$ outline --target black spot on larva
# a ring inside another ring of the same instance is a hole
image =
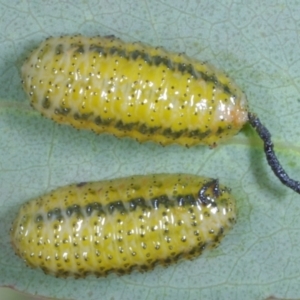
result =
[[[204,131],[204,132],[198,129],[194,130],[192,130],[188,132],[188,137],[194,138],[192,137],[199,137],[197,138],[202,139],[206,137],[210,134],[211,134],[211,130],[208,130]]]
[[[116,274],[120,275],[124,275],[128,272],[126,270],[122,269],[119,269],[115,270]]]
[[[205,251],[206,246],[207,248],[207,243],[201,242],[198,244],[198,251],[200,251],[200,254],[204,249]]]
[[[102,125],[107,126],[109,125],[114,121],[110,118],[106,118],[108,119],[102,119]]]
[[[183,135],[185,131],[184,130],[178,131],[172,131],[172,129],[171,128],[167,128],[165,129],[164,129],[162,133],[165,137],[169,138],[173,138],[174,139],[178,138]]]
[[[140,125],[140,127],[138,129],[139,132],[143,134],[146,134],[148,131],[148,127],[144,124]]]
[[[79,205],[74,204],[72,207],[73,207],[73,213],[79,214],[80,213],[80,209],[81,209]]]
[[[73,212],[73,207],[71,206],[67,208],[66,211],[67,216],[71,216]]]
[[[147,265],[141,265],[140,267],[139,265],[139,269],[141,272],[145,272],[149,270],[149,266]]]
[[[143,124],[142,124],[138,127],[138,131],[143,134],[154,134],[161,129],[161,128],[157,126],[158,127],[148,127],[147,125]]]
[[[104,56],[106,56],[106,49],[104,49],[104,47],[97,45],[94,44],[90,45],[90,46],[89,50],[98,54],[100,54]]]
[[[126,273],[128,274],[132,272],[135,268],[138,268],[138,266],[139,265],[136,264],[132,265],[126,268]]]
[[[76,185],[78,187],[82,187],[86,185],[88,183],[86,182],[81,182]]]
[[[215,201],[215,198],[219,198],[220,194],[219,183],[217,179],[213,179],[203,184],[198,193],[198,198],[204,206],[209,204],[213,206],[214,207],[218,206],[217,205]],[[208,188],[212,189],[213,196],[211,196],[211,194],[206,195]],[[204,213],[210,215],[208,214],[210,213],[206,212]]]
[[[114,55],[115,53],[119,54],[119,49],[113,46],[113,48],[112,46],[109,50],[109,54]]]
[[[98,216],[103,215],[105,215],[105,212],[103,207],[100,203],[96,202],[89,204],[86,206],[86,210],[88,214],[90,214],[94,211],[96,211],[96,212]]]
[[[49,269],[46,267],[42,266],[41,268],[42,270],[46,275],[51,273]],[[59,274],[56,275],[59,276]]]
[[[167,128],[163,130],[162,134],[167,137],[173,136],[172,135],[172,129],[171,128]]]
[[[185,254],[184,254],[180,252],[181,253],[179,253],[174,256],[173,257],[173,261],[177,261],[180,260],[185,257]]]
[[[43,108],[48,109],[50,108],[51,104],[49,97],[50,96],[48,96],[44,98],[42,102],[42,104]]]
[[[137,210],[135,209],[138,207],[139,207],[143,209],[148,207],[144,198],[136,198],[138,199],[133,199],[129,201],[129,207],[131,211]]]
[[[124,131],[130,131],[139,123],[135,122],[137,123],[126,123],[128,124],[121,122],[123,121],[118,121],[115,126],[118,129]]]
[[[93,208],[91,204],[90,204],[86,206],[86,212],[89,217],[92,213],[93,211]]]
[[[152,57],[153,64],[157,66],[159,66],[159,65],[164,63],[164,58],[160,56],[156,55]]]
[[[180,73],[185,73],[187,69],[186,66],[186,64],[184,63],[178,63],[177,70],[178,68],[178,71],[182,72]]]
[[[186,71],[195,78],[198,78],[199,77],[194,68],[193,65],[190,64],[186,66]]]
[[[195,202],[197,201],[195,197],[191,194],[189,195],[181,195],[177,196],[177,200],[178,206],[194,206],[198,203]]]
[[[181,131],[173,132],[172,131],[172,135],[171,135],[173,139],[176,139],[183,135],[186,131],[187,130],[179,130]]]
[[[168,69],[173,70],[175,69],[174,66],[173,62],[168,58],[165,58],[164,62]]]
[[[223,90],[228,94],[232,94],[232,92],[229,87],[228,85],[223,85]]]
[[[175,203],[171,200],[169,199],[167,195],[162,195],[155,198],[151,199],[151,203],[153,208],[156,209],[161,205],[162,205],[166,208],[171,207],[173,207]]]
[[[75,204],[71,206],[69,206],[66,210],[66,212],[67,216],[71,216],[72,214],[76,214],[77,216],[81,215],[81,207],[79,205]]]
[[[152,269],[153,268],[161,263],[161,261],[157,259],[158,260],[154,260],[153,263],[152,261],[149,267]]]
[[[74,119],[79,120],[88,120],[92,115],[93,117],[93,113],[82,114],[76,113],[74,115]]]
[[[53,209],[49,211],[48,210],[47,217],[50,220],[54,219],[58,220],[63,218],[62,213],[60,208],[55,208]]]
[[[218,234],[219,239],[220,238],[224,235],[224,228],[222,225],[219,230],[217,236]]]
[[[65,108],[62,107],[55,109],[55,113],[57,114],[64,115],[64,116],[68,114],[70,112],[70,108]]]
[[[130,51],[130,55],[129,53],[131,59],[136,60],[140,55],[141,57],[142,52],[138,50],[136,50],[131,52]]]
[[[156,55],[152,57],[152,61],[154,65],[159,66],[161,64],[165,66],[170,69],[171,69],[175,68],[173,67],[173,63],[169,58]]]
[[[118,49],[118,55],[119,57],[128,58],[126,54],[126,53],[125,49]]]
[[[38,223],[43,221],[43,216],[41,215],[37,215],[36,218],[36,222]]]
[[[193,257],[196,256],[196,255],[201,253],[202,252],[201,249],[197,247],[193,247],[189,252],[189,255]]]
[[[168,265],[172,263],[172,259],[170,258],[168,258],[164,260],[163,264]]]
[[[96,125],[101,125],[102,124],[102,120],[100,116],[97,116],[94,121]]]
[[[228,220],[231,224],[235,224],[236,223],[236,219],[234,218],[229,218]]]
[[[226,132],[226,128],[218,127],[218,129],[216,133],[218,135],[222,134],[222,133]]]
[[[196,137],[200,134],[200,130],[198,129],[194,130],[189,131],[188,136],[189,137]]]
[[[142,52],[141,54],[141,58],[147,63],[150,65],[152,65],[151,61],[151,57],[148,53]]]
[[[56,277],[61,277],[65,278],[69,276],[70,276],[71,273],[67,271],[63,270],[61,271],[57,274],[58,276]]]
[[[62,44],[58,44],[55,48],[55,54],[58,55],[62,53],[63,53],[63,45]]]
[[[137,50],[136,50],[129,53],[129,57],[134,60],[136,60],[140,57],[142,59],[147,63],[150,65],[154,65],[158,66],[158,65],[162,64],[171,69],[173,69],[173,64],[171,60],[167,58],[156,55],[155,56],[151,56],[147,53],[143,51]]]
[[[209,74],[201,72],[200,73],[202,79],[203,77],[204,81],[205,81],[213,83],[217,86],[221,86],[220,85],[224,88],[224,85],[223,85],[219,82],[215,76],[215,74]]]
[[[84,49],[83,45],[77,45],[77,47],[75,51],[77,53],[83,54],[84,53]]]
[[[53,212],[54,211],[49,211],[47,214],[47,218],[50,219],[52,218]]]
[[[116,202],[109,203],[107,206],[107,208],[108,212],[112,214],[115,210],[120,212],[121,213],[125,213],[126,211],[125,207],[122,201],[114,201]]]
[[[53,211],[53,216],[56,218],[54,219],[58,219],[62,218],[62,212],[60,208],[55,208]]]

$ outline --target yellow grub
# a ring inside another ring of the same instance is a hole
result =
[[[135,269],[140,271],[144,271],[152,268],[157,264],[167,265],[182,258],[192,258],[201,254],[204,249],[217,246],[222,238],[235,222],[236,216],[235,202],[232,198],[229,189],[218,185],[213,187],[208,184],[212,179],[186,174],[159,174],[147,176],[136,176],[105,181],[78,184],[62,187],[48,194],[32,200],[22,206],[13,224],[11,231],[12,244],[17,254],[24,259],[29,266],[42,268],[44,272],[62,277],[69,276],[81,277],[91,274],[102,276],[112,272],[120,274],[128,273]],[[209,203],[202,203],[199,192],[204,190]]]
[[[22,76],[25,90],[31,99],[32,106],[45,116],[59,123],[70,124],[77,128],[90,129],[98,133],[108,132],[119,137],[128,136],[141,141],[155,141],[164,145],[174,143],[189,146],[196,144],[214,145],[221,140],[235,135],[247,121],[247,103],[245,95],[225,74],[208,64],[189,58],[185,55],[168,52],[161,48],[155,48],[139,43],[126,43],[114,37],[63,36],[50,38],[46,40],[31,54],[22,67]]]

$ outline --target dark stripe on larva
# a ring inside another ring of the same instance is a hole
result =
[[[208,136],[212,132],[208,128],[205,132],[198,129],[194,130],[189,130],[187,129],[178,131],[174,131],[170,128],[165,129],[160,127],[149,127],[145,124],[141,122],[129,123],[125,123],[119,120],[109,119],[103,119],[99,116],[95,117],[93,113],[80,115],[76,112],[73,116],[75,120],[93,120],[94,117],[94,123],[99,126],[105,128],[103,127],[113,126],[121,131],[128,132],[132,130],[136,130],[142,134],[151,135],[160,134],[164,136],[175,140],[183,136],[190,137],[188,138],[202,139]],[[56,114],[67,115],[71,110],[64,108],[56,109],[55,112]],[[217,132],[219,135],[226,130],[220,126]]]
[[[35,218],[37,222],[41,222],[46,219],[51,220],[59,220],[65,217],[71,217],[74,215],[79,216],[83,216],[85,215],[90,216],[94,213],[98,215],[110,215],[116,212],[121,213],[128,213],[135,210],[139,207],[143,210],[157,209],[162,206],[167,209],[171,207],[177,206],[181,207],[188,206],[196,206],[201,205],[201,201],[197,199],[192,195],[180,195],[175,198],[171,198],[166,195],[162,195],[151,199],[147,201],[143,198],[134,199],[124,202],[120,200],[109,203],[104,206],[100,203],[96,202],[88,204],[84,206],[80,206],[79,204],[75,204],[66,208],[64,212],[61,208],[56,208],[45,213],[45,216],[38,214]],[[78,187],[82,186],[79,183]]]
[[[122,57],[128,60],[130,59],[135,60],[141,58],[148,64],[157,66],[162,65],[172,70],[176,70],[184,74],[188,74],[192,76],[196,79],[202,79],[207,82],[212,83],[216,86],[221,88],[230,96],[234,95],[236,91],[230,89],[230,87],[219,82],[217,77],[213,74],[208,74],[203,72],[199,70],[195,70],[194,66],[190,64],[181,63],[177,63],[168,58],[157,55],[151,56],[143,51],[139,50],[135,50],[131,52],[127,52],[121,45],[118,49],[116,46],[109,47],[105,47],[91,44],[88,50],[94,52],[99,55],[106,57],[108,54],[113,55],[117,57]],[[84,53],[83,45],[79,44],[71,44],[72,48],[75,48],[75,52],[80,53]],[[55,53],[59,54],[63,53],[63,49],[58,44],[59,50]]]

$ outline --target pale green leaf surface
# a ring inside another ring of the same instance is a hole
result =
[[[0,208],[0,285],[13,287],[25,293],[61,299],[202,299],[266,299],[271,296],[287,299],[300,299],[300,197],[279,183],[270,170],[265,160],[260,141],[249,127],[227,143],[212,150],[206,147],[199,146],[188,149],[177,146],[162,147],[152,143],[140,144],[129,139],[120,140],[108,135],[97,136],[92,133],[58,125],[40,116],[30,108],[26,96],[21,87],[19,72],[24,57],[46,37],[64,34],[108,35],[113,34],[127,41],[139,40],[154,45],[161,45],[172,51],[185,52],[200,59],[209,61],[229,73],[247,94],[251,110],[259,115],[264,124],[271,130],[280,160],[292,177],[300,179],[300,132],[298,116],[300,112],[300,61],[299,57],[300,41],[300,1],[269,0],[237,1],[230,0],[216,1],[203,0],[179,1],[122,0],[118,1],[32,1],[0,0]],[[135,273],[121,277],[111,275],[106,278],[60,279],[44,275],[41,271],[27,268],[21,260],[14,255],[9,240],[9,227],[20,205],[26,201],[59,186],[71,183],[137,174],[161,173],[159,172],[184,172],[216,177],[232,188],[239,210],[238,222],[218,248],[192,261],[184,261],[168,268],[158,268],[146,274]]]

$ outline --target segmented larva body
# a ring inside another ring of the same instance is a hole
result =
[[[193,175],[183,174],[159,174],[148,176],[136,176],[112,180],[72,185],[60,188],[46,195],[30,201],[22,206],[13,224],[11,231],[12,244],[17,254],[23,258],[29,266],[42,268],[44,272],[60,276],[72,276],[81,277],[91,273],[100,276],[106,275],[111,272],[122,274],[128,273],[135,269],[142,271],[153,268],[157,264],[166,265],[176,261],[182,257],[189,258],[197,256],[206,248],[211,248],[217,246],[224,235],[235,223],[236,215],[235,203],[228,188],[218,185],[217,181]]]
[[[126,43],[112,36],[103,37],[64,36],[46,39],[31,55],[22,66],[22,76],[25,90],[29,95],[33,106],[45,116],[57,122],[70,124],[77,128],[90,129],[98,133],[107,132],[119,137],[130,136],[142,142],[150,140],[164,144],[177,143],[188,146],[201,143],[202,144],[214,145],[221,140],[235,135],[248,120],[246,95],[225,74],[208,64],[189,58],[183,54],[170,53],[159,47],[155,48],[139,43]]]

